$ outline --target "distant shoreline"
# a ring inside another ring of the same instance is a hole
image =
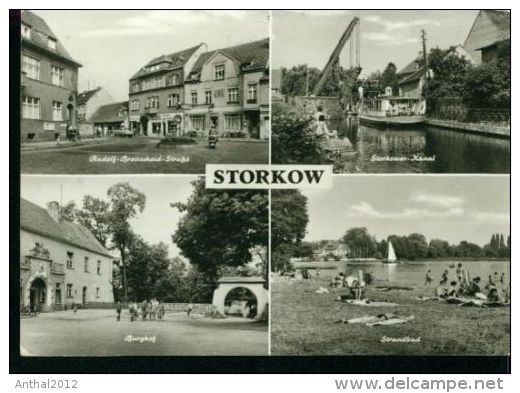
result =
[[[375,263],[384,263],[380,260],[376,259],[349,259],[351,260],[329,261],[304,261],[292,262],[296,268],[315,268],[320,264],[324,265],[318,268],[324,269],[329,269],[334,268],[331,264],[341,263],[352,264]],[[510,258],[462,258],[454,258],[444,259],[436,258],[412,260],[404,260],[399,262],[412,264],[415,263],[425,263],[430,262],[447,263],[454,262],[452,263],[465,262],[510,262]],[[312,264],[308,266],[305,265]]]

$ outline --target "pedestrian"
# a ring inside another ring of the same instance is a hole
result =
[[[147,316],[147,312],[148,302],[147,300],[144,300],[141,305],[142,317],[142,321],[145,321]]]
[[[431,270],[429,269],[426,274],[425,281],[425,286],[429,286],[433,281],[433,277],[431,273]]]
[[[459,263],[456,270],[456,273],[459,284],[463,281],[463,270],[462,263]]]
[[[122,309],[121,302],[119,301],[117,301],[116,307],[117,319],[115,320],[120,321],[121,313]]]
[[[505,283],[505,275],[504,271],[501,275],[500,280],[501,285],[502,283],[502,287]]]
[[[193,304],[189,303],[191,304],[188,304],[187,312],[187,316],[190,317],[190,315],[193,309]]]

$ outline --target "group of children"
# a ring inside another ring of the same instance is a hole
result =
[[[147,320],[155,320],[157,319],[162,320],[165,314],[165,309],[164,304],[160,303],[157,299],[151,299],[151,301],[145,300],[139,305],[135,301],[128,303],[128,308],[131,322],[138,320],[140,314],[143,321]],[[122,305],[119,300],[116,305],[117,321],[121,320]]]
[[[442,273],[441,280],[435,291],[436,296],[444,298],[450,297],[467,296],[475,297],[496,302],[509,302],[510,284],[506,285],[505,273],[502,273],[499,277],[498,272],[488,276],[488,281],[485,285],[482,279],[478,276],[470,280],[468,275],[460,262],[456,269],[456,279],[451,279],[448,268]],[[432,284],[434,279],[430,269],[426,274],[425,285],[428,286]]]

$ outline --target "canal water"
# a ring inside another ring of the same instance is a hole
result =
[[[349,262],[345,261],[335,262],[298,262],[294,263],[294,268],[307,268],[313,277],[319,276],[330,280],[340,272],[347,274],[360,270],[374,275],[376,280],[388,281],[390,283],[397,283],[411,285],[424,285],[426,272],[430,269],[434,278],[434,283],[438,283],[444,270],[448,269],[450,278],[456,279],[456,268],[449,268],[452,263],[455,267],[460,262],[469,273],[471,278],[480,276],[485,284],[488,280],[488,276],[498,272],[499,277],[505,272],[506,284],[510,282],[510,261],[491,261],[487,260],[471,261],[434,260],[434,261],[411,262],[400,264],[386,264],[378,261],[368,262]]]
[[[338,135],[349,140],[354,147],[355,153],[345,154],[335,166],[336,172],[341,173],[510,173],[510,140],[471,134],[431,127],[424,126],[402,129],[391,128],[387,129],[358,125],[350,119],[329,123],[329,129],[338,131]]]

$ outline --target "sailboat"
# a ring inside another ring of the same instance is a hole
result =
[[[398,262],[394,248],[390,240],[388,240],[388,244],[387,257],[384,261],[383,259],[383,263],[398,263]]]

